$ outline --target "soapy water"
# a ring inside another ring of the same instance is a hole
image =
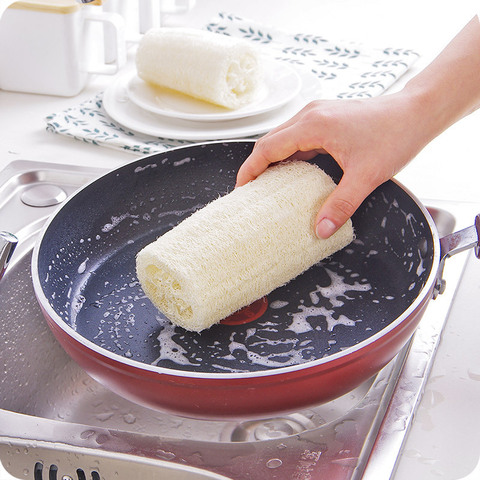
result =
[[[66,318],[72,327],[99,346],[126,358],[171,369],[217,373],[244,372],[272,369],[302,364],[338,352],[367,338],[380,328],[373,312],[380,312],[380,305],[394,303],[395,295],[385,295],[358,273],[331,259],[321,262],[287,285],[276,290],[268,296],[269,304],[263,316],[247,325],[216,325],[200,333],[189,332],[173,325],[147,299],[135,275],[134,259],[137,246],[133,243],[126,246],[121,259],[115,259],[116,263],[124,264],[123,273],[112,281],[108,267],[104,275],[97,269],[88,284],[95,280],[95,284],[70,294],[69,305],[65,306]],[[86,259],[77,268],[88,276],[90,261]],[[357,309],[359,300],[361,305],[368,304],[369,308]],[[354,255],[353,251],[343,253],[348,257]]]
[[[263,317],[242,329],[230,329],[227,341],[215,341],[209,345],[208,352],[199,348],[194,356],[188,348],[189,339],[198,339],[210,335],[208,331],[203,334],[194,334],[190,332],[183,332],[160,317],[156,318],[163,327],[158,337],[160,347],[160,356],[152,363],[157,366],[168,361],[178,365],[202,366],[206,356],[214,371],[223,372],[241,372],[255,370],[277,368],[301,364],[317,358],[315,344],[318,336],[330,335],[338,325],[356,327],[356,320],[335,314],[335,309],[354,299],[352,292],[369,292],[373,287],[367,282],[346,283],[345,278],[320,265],[315,268],[323,268],[330,278],[330,284],[325,286],[316,285],[314,290],[308,292],[298,305],[293,306],[288,300],[275,300],[269,307],[270,312],[274,312],[272,318],[267,321]],[[220,325],[212,328],[217,332],[224,326]],[[334,340],[327,345],[331,346],[335,344]]]
[[[138,219],[138,215],[133,215],[129,213],[125,213],[118,216],[112,216],[111,219],[111,223],[107,223],[103,226],[102,231],[104,233],[110,232],[112,230],[116,227],[123,221],[130,218],[137,219]]]
[[[355,302],[359,295],[368,295],[374,298],[372,285],[351,272],[341,275],[339,271],[348,272],[342,264],[325,265],[321,263],[310,269],[310,274],[322,278],[322,283],[315,284],[309,289],[292,292],[291,287],[297,291],[297,279],[269,295],[272,300],[263,316],[247,325],[216,325],[201,333],[189,332],[170,323],[147,299],[133,273],[123,275],[122,281],[112,284],[97,272],[94,279],[100,279],[93,290],[97,291],[94,301],[85,290],[73,297],[71,310],[74,314],[74,329],[101,347],[128,358],[168,368],[222,373],[255,371],[301,364],[342,349],[342,344],[335,339],[339,328],[357,330],[363,323],[361,318],[339,312]]]
[[[135,256],[140,247],[134,237],[127,236],[124,246],[102,265],[96,265],[96,243],[105,242],[105,236],[115,236],[119,229],[132,229],[143,223],[161,224],[164,229],[172,228],[182,218],[202,207],[189,192],[184,191],[181,198],[188,198],[188,207],[181,209],[158,209],[159,198],[145,196],[142,212],[134,210],[114,216],[100,225],[99,233],[76,242],[89,246],[81,258],[66,247],[52,260],[44,282],[65,285],[64,303],[57,310],[67,323],[85,337],[101,347],[126,358],[171,369],[220,373],[258,371],[301,364],[339,352],[366,339],[384,327],[404,310],[406,303],[401,303],[411,290],[418,290],[426,268],[421,250],[409,247],[394,266],[384,266],[384,257],[392,257],[392,229],[389,225],[390,215],[377,218],[379,240],[369,241],[359,237],[339,254],[314,266],[298,278],[268,295],[268,309],[260,318],[246,325],[216,325],[200,333],[192,333],[173,325],[161,315],[145,296],[135,274]],[[390,202],[387,214],[392,209],[404,218],[403,227],[398,230],[398,235],[405,244],[418,227],[412,215],[399,210],[398,203]],[[63,273],[55,276],[61,262],[73,264],[72,273],[84,278],[79,285]],[[393,279],[399,266],[413,274],[407,287]],[[59,288],[52,288],[52,302],[62,295]],[[138,172],[157,168],[156,164],[137,167]],[[175,163],[179,166],[191,162],[189,157]],[[370,273],[379,271],[382,275],[372,279]],[[112,276],[111,264],[116,264],[116,274]],[[147,203],[152,206],[145,210]]]

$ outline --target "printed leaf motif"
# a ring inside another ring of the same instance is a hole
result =
[[[394,72],[390,70],[385,70],[387,71],[376,71],[366,72],[361,75],[361,78],[369,78],[382,77],[386,77],[390,76],[394,78],[395,79],[397,78],[395,73]]]
[[[301,59],[294,57],[289,57],[279,56],[274,58],[277,60],[282,61],[290,64],[293,65],[303,66],[305,64],[304,63]]]
[[[336,61],[332,61],[328,59],[323,59],[319,60],[314,60],[315,64],[319,66],[332,68],[339,69],[345,69],[350,68],[348,64],[344,62],[341,63]]]
[[[310,49],[301,48],[289,47],[285,47],[282,51],[283,53],[291,55],[308,57],[309,56],[315,56],[316,54],[315,52]]]
[[[325,80],[333,80],[337,78],[337,76],[335,73],[331,72],[328,73],[324,71],[317,71],[313,69],[312,68],[312,73],[313,73],[319,78]]]
[[[233,14],[229,14],[224,12],[219,12],[218,16],[222,19],[226,20],[230,20],[231,22],[238,21],[242,21],[243,19]]]
[[[379,95],[405,73],[419,55],[412,50],[401,48],[370,48],[352,43],[343,44],[331,42],[321,36],[307,33],[292,34],[275,30],[253,21],[245,20],[233,14],[221,12],[205,28],[210,31],[251,41],[273,58],[288,64],[308,80],[305,95],[317,95],[320,86],[323,98],[365,98]],[[94,145],[111,147],[136,154],[150,154],[163,151],[172,147],[192,143],[186,140],[162,138],[131,131],[109,117],[103,107],[103,94],[100,93],[91,99],[46,117],[46,130]]]
[[[352,49],[336,46],[332,48],[326,48],[325,51],[329,53],[331,55],[335,55],[341,57],[349,58],[351,59],[356,58],[360,55],[360,51],[356,49],[350,50]]]
[[[253,41],[261,43],[269,43],[273,40],[272,39],[271,35],[268,33],[264,33],[260,30],[255,30],[251,27],[247,29],[240,28],[239,31],[243,34],[244,38],[247,38]]]
[[[379,60],[372,63],[372,66],[375,67],[381,68],[386,67],[408,67],[409,65],[407,62],[399,59],[394,59],[396,60]]]
[[[228,35],[231,35],[227,32],[226,27],[224,27],[220,26],[216,24],[211,24],[207,26],[207,30],[212,31],[210,32],[216,33]]]
[[[387,55],[406,56],[418,56],[418,53],[417,53],[410,49],[394,48],[384,48],[383,53]]]
[[[370,92],[364,91],[357,91],[353,92],[348,92],[338,93],[337,98],[341,99],[362,98],[370,98],[373,96]]]
[[[309,34],[296,34],[293,38],[296,42],[312,43],[316,45],[327,42],[327,40],[320,36]]]
[[[357,88],[361,89],[372,88],[380,86],[380,87],[384,88],[380,81],[376,80],[377,81],[361,82],[355,82],[349,85],[349,88]]]

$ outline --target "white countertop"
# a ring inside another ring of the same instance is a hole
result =
[[[433,371],[396,475],[395,480],[425,479],[460,479],[473,470],[480,456],[480,416],[477,412],[480,401],[480,349],[476,348],[480,334],[477,311],[473,311],[471,299],[480,297],[480,263],[470,267],[469,277],[474,281],[465,287],[457,298],[452,317],[447,326]],[[288,31],[318,33],[327,38],[343,39],[383,46],[412,48],[422,55],[411,71],[391,89],[398,89],[410,77],[428,63],[474,14],[479,0],[405,0],[401,2],[390,0],[270,0],[255,1],[222,0],[221,10],[260,21]],[[113,168],[136,158],[133,154],[96,146],[47,132],[44,119],[48,114],[65,109],[104,90],[113,77],[93,77],[81,95],[73,98],[53,97],[0,91],[0,169],[16,159],[24,159],[78,165],[89,165]],[[398,179],[426,203],[430,200],[460,201],[474,215],[480,200],[477,180],[480,176],[480,111],[462,120],[430,144],[411,165],[398,175]],[[197,0],[195,8],[186,15],[165,17],[164,23],[170,25],[204,26],[218,10],[219,1],[211,0]],[[0,480],[11,479],[0,465]]]

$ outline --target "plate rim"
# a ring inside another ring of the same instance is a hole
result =
[[[254,100],[251,103],[237,109],[232,110],[228,109],[224,112],[207,114],[199,113],[188,113],[159,108],[143,100],[133,91],[132,82],[147,88],[155,88],[138,77],[136,69],[132,69],[128,74],[129,78],[126,82],[126,90],[130,101],[142,109],[159,116],[180,120],[210,122],[215,122],[237,120],[270,112],[280,108],[285,105],[298,95],[302,88],[303,81],[298,72],[284,61],[266,57],[261,58],[262,67],[265,71],[264,84],[263,88],[267,90],[267,93],[260,96],[260,100]],[[258,108],[253,107],[254,104],[261,105],[267,97],[271,94],[276,78],[272,74],[272,69],[276,69],[277,73],[279,68],[293,78],[294,84],[289,94],[281,96],[281,98],[275,102],[262,108]],[[202,102],[201,100],[191,97],[194,102]],[[214,107],[223,108],[214,104],[210,104]],[[183,93],[187,101],[189,96]],[[178,92],[171,90],[176,93],[182,95],[182,92]],[[204,102],[208,106],[209,102]]]

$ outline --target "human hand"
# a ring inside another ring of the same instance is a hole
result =
[[[334,191],[328,198],[317,214],[315,226],[316,235],[321,238],[327,238],[340,228],[375,188],[392,177],[416,155],[427,142],[422,136],[419,121],[407,96],[395,94],[386,96],[359,100],[325,100],[315,101],[309,104],[290,120],[273,130],[257,141],[251,154],[239,169],[237,177],[237,186],[241,186],[260,175],[270,164],[288,159],[308,160],[320,153],[329,153],[344,171],[343,177]]]
[[[479,17],[475,16],[428,66],[407,83],[401,91],[395,94],[360,100],[325,100],[312,102],[291,119],[266,135],[256,143],[254,150],[237,172],[237,187],[255,178],[267,168],[269,164],[290,158],[309,160],[318,153],[327,152],[334,158],[343,170],[344,174],[339,184],[320,209],[316,218],[316,235],[321,238],[328,238],[350,217],[363,201],[376,187],[396,174],[427,144],[456,121],[480,107],[480,83],[477,78],[480,67],[480,26]]]

